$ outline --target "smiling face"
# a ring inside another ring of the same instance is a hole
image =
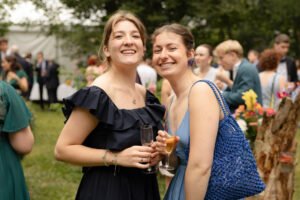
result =
[[[107,58],[112,66],[137,66],[141,62],[144,55],[144,47],[142,39],[140,34],[136,26],[131,22],[127,20],[123,20],[116,23],[114,26],[109,38],[108,45],[104,47],[104,53]]]
[[[163,32],[158,34],[153,41],[153,55],[152,62],[158,73],[162,76],[166,78],[170,76],[174,76],[182,74],[186,70],[188,70],[188,61],[192,56],[192,51],[188,51],[184,44],[182,39],[180,35],[170,32]]]
[[[212,61],[212,56],[209,55],[209,51],[206,47],[202,46],[201,46],[197,47],[197,48],[195,52],[195,60],[197,67],[201,67],[205,68],[209,67]]]

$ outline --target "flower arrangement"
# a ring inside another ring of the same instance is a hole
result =
[[[244,92],[242,98],[245,102],[245,105],[240,105],[235,111],[234,115],[237,122],[242,130],[245,134],[246,138],[249,140],[251,145],[253,144],[256,138],[257,130],[258,126],[262,123],[263,116],[266,115],[267,117],[271,117],[275,115],[276,114],[274,109],[270,108],[263,108],[257,101],[257,94],[251,89],[248,91]]]
[[[277,93],[277,98],[282,99],[288,97],[290,97],[292,99],[293,103],[300,92],[300,82],[295,82],[297,83],[291,82],[290,82],[286,84],[284,91],[282,91]]]

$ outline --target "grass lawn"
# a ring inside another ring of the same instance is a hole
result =
[[[56,111],[42,111],[37,104],[27,103],[34,116],[33,126],[32,126],[35,137],[35,145],[33,150],[29,155],[24,158],[23,163],[25,175],[30,192],[32,200],[70,200],[75,198],[76,191],[81,177],[81,167],[75,166],[56,161],[53,153],[55,144],[63,125],[64,118],[58,106]],[[294,199],[296,200],[300,199],[300,165],[297,164],[295,180],[295,190]],[[165,185],[162,177],[158,175],[161,195],[163,197]],[[300,160],[300,128],[297,135],[298,147],[298,163]]]
[[[56,161],[54,158],[54,147],[59,134],[63,126],[64,119],[62,113],[63,112],[42,111],[37,104],[29,103],[28,104],[34,117],[32,129],[35,137],[35,144],[32,152],[24,158],[23,164],[31,197],[34,200],[58,199],[56,200],[74,199],[76,190],[80,179],[81,173],[80,167],[76,167]]]

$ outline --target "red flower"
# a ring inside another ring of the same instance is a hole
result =
[[[275,115],[276,113],[274,109],[270,108],[266,108],[265,111],[267,116],[270,117]]]
[[[277,92],[277,97],[281,99],[285,97],[288,97],[289,95],[287,92],[283,91],[281,92]]]

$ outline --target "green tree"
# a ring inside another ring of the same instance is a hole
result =
[[[119,9],[123,9],[131,11],[141,18],[146,26],[148,33],[152,33],[156,27],[172,22],[177,22],[189,27],[195,36],[196,44],[205,43],[215,45],[226,39],[235,39],[240,41],[246,52],[252,48],[260,50],[271,46],[273,39],[277,33],[281,32],[289,34],[292,39],[291,54],[295,56],[300,56],[300,1],[298,0],[206,0],[199,1],[195,0],[184,1],[180,0],[148,0],[150,1],[139,0],[60,0],[66,7],[74,10],[74,15],[83,23],[64,25],[57,20],[57,15],[61,9],[52,7],[47,0],[31,0],[40,8],[44,9],[51,22],[49,34],[57,34],[66,39],[65,47],[75,56],[97,52],[100,43],[103,26],[109,16]],[[82,25],[87,18],[94,24],[88,27]],[[147,55],[151,55],[151,46],[148,42]]]

